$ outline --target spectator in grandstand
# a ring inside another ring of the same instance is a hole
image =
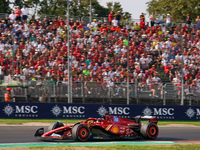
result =
[[[19,7],[18,5],[14,12],[16,16],[16,21],[19,22],[21,21],[21,16],[22,12],[20,8]]]
[[[9,16],[10,22],[13,23],[14,23],[15,19],[16,19],[16,15],[15,15],[14,11],[11,11],[11,14]]]
[[[114,17],[113,12],[112,10],[111,10],[108,16],[109,25],[113,24],[112,23],[113,17]]]
[[[186,19],[186,23],[188,27],[189,28],[190,28],[192,20],[189,14],[188,13]]]
[[[143,11],[140,16],[140,20],[142,20],[142,18],[145,22],[145,17]]]
[[[21,10],[22,14],[22,18],[24,22],[27,22],[27,19],[29,14],[28,7],[27,9],[25,5],[23,5],[23,8]]]
[[[197,18],[195,20],[197,24],[196,25],[196,30],[200,30],[200,17],[198,15]]]
[[[172,17],[171,19],[170,14],[167,14],[166,18],[164,19],[166,23],[166,27],[169,28],[171,28],[172,24]]]
[[[119,22],[116,18],[115,16],[114,19],[113,18],[112,23],[113,27],[117,27]]]
[[[145,24],[144,17],[143,17],[139,20],[141,20],[140,23],[140,27],[141,29],[145,29]]]
[[[120,15],[120,11],[119,10],[115,16],[117,21],[118,19],[118,22],[119,24],[122,18],[121,13]]]
[[[155,23],[155,13],[151,13],[153,14],[150,16],[151,24],[150,22],[151,26],[152,27],[153,27]]]

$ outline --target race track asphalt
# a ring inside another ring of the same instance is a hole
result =
[[[40,141],[36,138],[34,136],[35,131],[39,128],[45,126],[0,126],[0,143],[23,143],[34,142],[38,142]],[[187,127],[183,126],[177,127],[168,127],[162,126],[160,127],[159,128],[159,135],[156,139],[156,141],[200,141],[200,127]],[[139,139],[135,141],[144,141],[144,139]],[[47,129],[47,127],[45,127],[45,132]]]

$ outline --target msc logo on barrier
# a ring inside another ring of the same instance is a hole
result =
[[[65,106],[61,106],[63,107],[61,108],[57,105],[55,105],[51,110],[51,111],[53,114],[54,115],[57,117],[58,116],[61,114],[62,114],[62,117],[77,117],[77,118],[81,117],[85,117],[84,112],[85,114],[85,107],[83,106],[67,106],[69,107]]]
[[[146,107],[143,111],[142,113],[144,113],[142,114],[148,116],[155,115],[158,120],[159,118],[162,119],[174,119],[174,115],[173,117],[174,113],[174,108],[152,108],[152,109],[148,107]]]
[[[34,106],[24,105],[21,106],[15,105],[15,107],[10,105],[11,104],[9,104],[5,106],[3,110],[6,115],[9,116],[13,114],[14,112],[16,118],[17,117],[38,117],[37,113],[38,111],[38,106]]]
[[[100,116],[103,117],[107,112],[112,115],[120,115],[120,117],[123,117],[126,118],[131,116],[126,116],[130,114],[130,108],[128,107],[108,107],[108,112],[107,110],[104,106],[100,106],[102,107],[99,107],[97,111]]]
[[[196,113],[195,110],[190,107],[190,108],[187,109],[185,113],[186,113],[187,117],[191,118],[190,119],[194,117],[196,114],[196,119],[200,119],[200,109],[196,108]]]

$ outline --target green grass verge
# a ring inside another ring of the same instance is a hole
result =
[[[58,120],[65,124],[67,123],[68,124],[73,124],[78,122],[82,120],[80,119],[0,119],[0,124],[4,124],[15,125],[20,125],[24,123],[33,122],[48,123],[49,123],[49,124]]]
[[[33,122],[49,123],[49,124],[58,120],[64,123],[64,124],[68,123],[66,124],[72,124],[76,123],[80,121],[85,121],[82,119],[0,119],[0,124],[18,125],[20,125],[24,123]],[[200,122],[198,121],[160,121],[159,120],[158,125],[163,126],[161,125],[177,124],[182,124],[193,125],[200,126]],[[144,122],[148,122],[146,121],[141,121]]]
[[[96,150],[145,150],[143,149],[148,150],[199,150],[200,148],[200,144],[193,144],[187,145],[183,144],[185,145],[163,145],[149,146],[145,146],[139,145],[141,146],[127,145],[123,145],[107,146],[88,146],[83,149],[91,150],[95,149]],[[56,146],[58,147],[48,147],[48,150],[77,150],[77,147],[76,147],[70,146],[66,147],[60,146]],[[30,149],[35,150],[43,149],[45,147],[30,147]],[[81,147],[78,147],[79,148],[81,149]]]

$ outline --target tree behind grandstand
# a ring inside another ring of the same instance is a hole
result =
[[[35,15],[37,11],[37,14],[48,15],[54,15],[58,16],[62,15],[66,15],[67,11],[67,1],[65,0],[28,0],[26,1],[20,0],[17,1],[21,1],[21,3],[26,5],[27,7],[35,9],[34,13]],[[69,3],[70,12],[70,16],[78,16],[80,17],[85,16],[89,16],[90,14],[90,0],[70,0]],[[108,15],[109,13],[109,9],[105,8],[106,7],[101,6],[97,0],[92,0],[92,14],[95,14],[97,18],[98,17],[104,17]],[[15,4],[16,6],[19,4]]]
[[[171,15],[173,20],[180,21],[185,21],[187,13],[188,14],[190,14],[191,18],[194,19],[200,14],[200,1],[198,0],[152,0],[148,2],[147,3],[147,10],[149,13],[150,14],[154,11],[157,19],[161,19],[165,18],[167,14],[169,14]]]
[[[121,6],[120,2],[113,2],[115,3],[111,2],[107,2],[107,6],[109,10],[113,10],[114,14],[116,14],[119,10],[120,12],[123,17],[123,19],[131,19],[131,14],[128,12],[123,12],[123,8]]]
[[[0,0],[0,13],[9,13],[10,12],[9,3],[7,0]]]

